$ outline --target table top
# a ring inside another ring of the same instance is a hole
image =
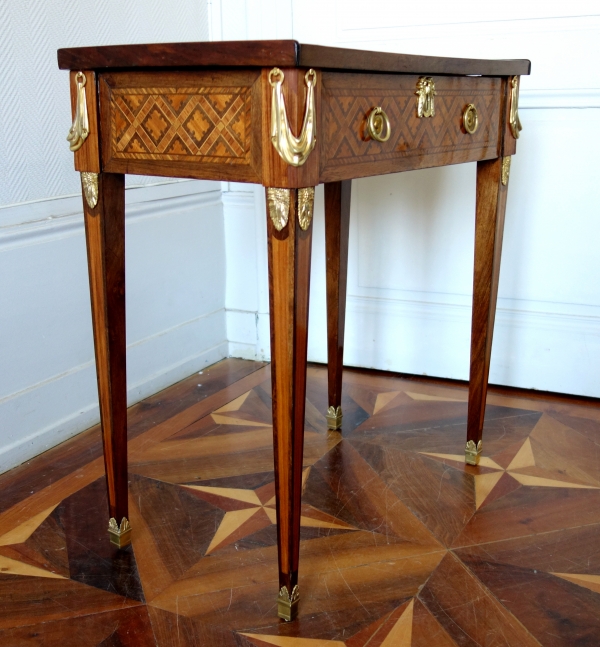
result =
[[[530,74],[530,61],[522,59],[506,60],[465,59],[377,52],[298,43],[294,40],[263,40],[259,41],[224,41],[123,45],[71,48],[58,50],[59,69],[96,70],[142,68],[252,67],[311,67],[322,69],[417,74],[502,76],[525,75]]]

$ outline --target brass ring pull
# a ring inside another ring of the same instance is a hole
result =
[[[375,107],[370,111],[367,124],[368,133],[371,139],[381,142],[385,142],[389,139],[391,132],[390,122],[387,115],[381,107]],[[385,135],[384,132],[384,125],[385,127]]]
[[[474,134],[478,127],[478,115],[477,110],[474,104],[470,103],[465,108],[463,112],[463,125],[468,134]]]

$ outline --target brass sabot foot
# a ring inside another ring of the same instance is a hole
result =
[[[475,466],[479,464],[480,456],[482,449],[482,442],[480,439],[476,446],[474,440],[470,440],[466,442],[465,453],[465,460],[466,464],[473,465]]]
[[[298,614],[299,590],[297,585],[295,584],[290,597],[287,586],[282,586],[279,592],[278,599],[278,617],[286,621],[294,620]]]
[[[111,543],[119,548],[123,548],[131,543],[131,525],[125,516],[123,518],[119,527],[115,518],[110,518],[109,523],[108,530]]]
[[[333,406],[329,406],[326,416],[327,424],[329,430],[340,430],[342,426],[342,420],[343,416],[341,406],[339,406],[336,408]]]

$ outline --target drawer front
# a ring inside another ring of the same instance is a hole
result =
[[[482,77],[433,77],[435,88],[434,102],[435,114],[430,117],[418,117],[417,75],[389,75],[322,73],[322,109],[321,180],[328,181],[492,158],[498,156],[503,85],[502,78]],[[376,107],[382,107],[390,122],[390,138],[383,143],[369,137],[367,127],[369,112]],[[467,132],[463,124],[463,112],[468,104],[475,104],[478,117],[478,127],[472,135]]]
[[[135,73],[127,72],[102,75],[100,81],[100,98],[103,121],[103,165],[106,171],[134,173],[259,181],[260,163],[259,137],[254,135],[254,121],[260,129],[260,98],[259,73],[246,71],[175,73]]]

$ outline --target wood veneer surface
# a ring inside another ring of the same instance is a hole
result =
[[[114,68],[235,66],[256,67],[312,67],[326,69],[358,70],[380,72],[463,75],[467,74],[496,76],[525,75],[530,73],[530,62],[526,60],[496,60],[452,58],[398,54],[301,44],[293,40],[268,40],[264,41],[237,41],[170,43],[70,48],[58,50],[59,69],[93,69],[97,70]]]
[[[467,387],[348,369],[344,372],[343,433],[327,432],[324,414],[328,403],[326,367],[308,369],[301,529],[299,620],[287,624],[276,620],[277,564],[269,366],[256,362],[225,360],[129,409],[130,494],[133,545],[122,551],[112,549],[106,533],[106,498],[98,427],[0,477],[0,645],[181,646],[381,647],[526,646],[563,647],[600,645],[600,404],[489,389],[481,466],[464,466],[462,451],[467,418]]]

